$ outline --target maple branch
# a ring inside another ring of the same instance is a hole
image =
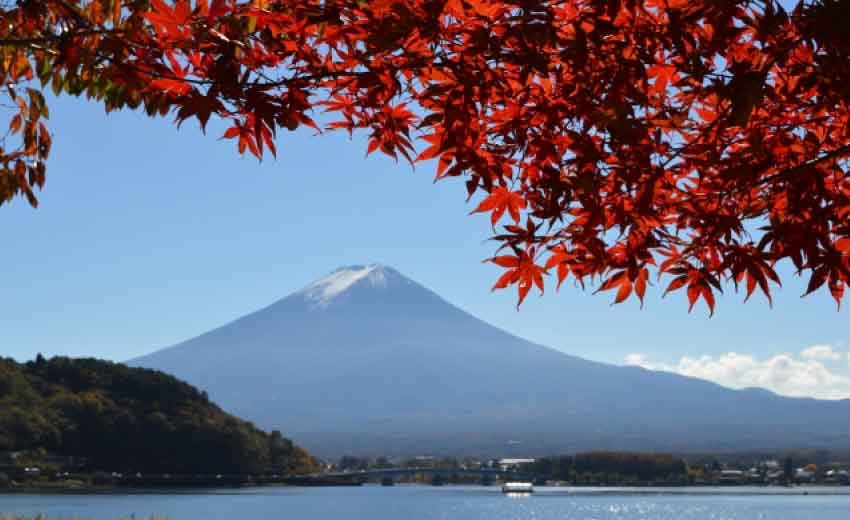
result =
[[[0,46],[28,46],[55,42],[64,38],[72,37],[100,35],[106,36],[119,35],[124,35],[124,30],[88,30],[77,32],[65,32],[61,34],[56,34],[50,33],[40,37],[22,38],[0,39]]]
[[[754,184],[758,186],[770,183],[776,180],[795,175],[823,162],[836,158],[844,154],[850,153],[850,143],[849,143],[817,158],[816,158],[794,167],[783,170],[767,177],[761,179]]]
[[[91,27],[92,25],[91,21],[84,16],[79,11],[77,7],[72,5],[65,0],[58,0],[58,4],[71,14],[72,17],[78,22],[87,27]]]

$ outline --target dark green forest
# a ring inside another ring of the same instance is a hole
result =
[[[52,455],[84,457],[90,469],[121,472],[216,473],[260,473],[272,467],[277,472],[289,474],[315,471],[316,462],[309,454],[276,431],[269,434],[249,423],[226,413],[208,399],[205,393],[173,377],[160,372],[94,359],[74,359],[65,357],[39,358],[23,364],[0,357],[0,451],[45,451]]]
[[[657,453],[607,452],[587,452],[569,456],[555,456],[539,458],[534,463],[527,465],[525,469],[544,475],[553,480],[566,480],[591,483],[608,482],[644,482],[661,481],[672,482],[687,479],[688,466],[684,459],[669,454]]]

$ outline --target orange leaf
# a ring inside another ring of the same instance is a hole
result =
[[[496,187],[491,191],[490,195],[481,202],[472,213],[491,211],[491,224],[494,225],[499,221],[507,210],[516,224],[520,221],[520,210],[526,207],[526,201],[519,193],[511,192],[507,189],[502,187]]]
[[[641,302],[642,306],[644,298],[647,282],[648,274],[648,270],[645,268],[641,269],[635,282],[634,287],[636,293]]]
[[[618,304],[622,302],[628,298],[632,291],[632,284],[627,278],[623,278],[616,296],[614,303]]]
[[[511,268],[519,266],[519,260],[516,256],[504,255],[502,256],[493,257],[490,261],[502,267],[507,268]]]
[[[703,298],[706,302],[709,307],[710,311],[710,316],[713,316],[715,307],[715,299],[712,291],[709,286],[705,285],[702,290],[702,294]]]
[[[839,311],[841,307],[841,301],[843,297],[845,289],[846,284],[842,281],[834,279],[830,281],[829,288],[830,292],[837,304]]]
[[[697,283],[693,283],[688,286],[687,290],[687,294],[689,305],[689,311],[690,313],[694,306],[701,293],[701,287]]]
[[[505,288],[509,285],[515,283],[517,279],[517,270],[511,270],[504,273],[497,281],[494,285],[491,290],[501,289]]]
[[[231,139],[236,137],[240,134],[241,130],[239,126],[234,126],[229,128],[228,128],[226,132],[223,134],[222,138],[227,139]]]
[[[183,95],[187,94],[193,90],[192,86],[185,81],[172,79],[157,79],[150,82],[149,85],[150,89],[158,90],[179,95]]]

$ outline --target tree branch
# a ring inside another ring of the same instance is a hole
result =
[[[850,144],[847,144],[821,156],[789,169],[783,170],[777,173],[761,179],[755,183],[757,187],[783,178],[790,177],[808,169],[816,165],[829,160],[834,159],[842,155],[850,153]]]

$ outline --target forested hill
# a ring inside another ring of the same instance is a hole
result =
[[[77,359],[58,357],[47,360],[40,357],[23,365],[0,357],[0,451],[11,451],[43,449],[52,454],[86,457],[93,469],[112,471],[191,473],[257,473],[271,466],[281,466],[276,470],[291,473],[313,471],[316,462],[307,453],[277,432],[265,433],[250,423],[227,414],[209,400],[205,393],[173,377],[154,370],[135,368],[95,359]]]

